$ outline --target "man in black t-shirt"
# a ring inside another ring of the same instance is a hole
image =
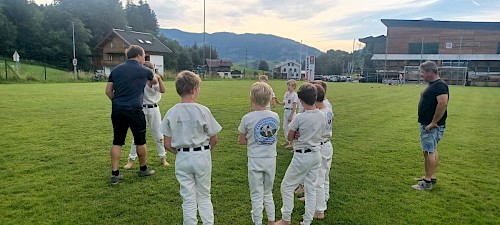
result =
[[[420,132],[421,144],[424,158],[425,176],[419,179],[418,178],[418,183],[412,186],[414,189],[421,190],[426,190],[431,189],[433,184],[437,183],[436,174],[439,161],[437,147],[437,145],[441,139],[444,133],[447,114],[447,108],[449,97],[449,90],[447,84],[439,78],[437,64],[431,61],[427,61],[420,65],[420,73],[424,80],[429,83],[425,89],[421,94],[420,101],[418,105],[418,121],[420,124]]]
[[[113,144],[110,152],[112,165],[111,184],[117,184],[123,177],[119,170],[119,162],[121,155],[121,149],[124,144],[128,128],[130,128],[133,134],[140,163],[140,169],[137,173],[140,177],[153,175],[155,171],[148,168],[146,160],[147,156],[146,135],[146,122],[142,107],[144,88],[148,79],[153,83],[157,83],[151,70],[143,66],[145,59],[145,53],[142,47],[135,45],[131,45],[126,51],[127,61],[115,67],[110,74],[106,88],[106,94],[112,102],[112,112],[111,116],[114,134]]]

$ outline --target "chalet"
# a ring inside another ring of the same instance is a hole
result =
[[[222,77],[225,78],[230,78],[231,76],[231,66],[233,65],[231,60],[215,59],[207,59],[205,60],[206,70],[206,74],[217,74]]]
[[[164,66],[164,54],[173,52],[156,38],[156,37],[149,33],[145,33],[126,30],[113,29],[96,47],[96,49],[102,49],[102,58],[100,58],[100,65],[105,75],[109,75],[113,68],[126,60],[125,51],[130,45],[138,45],[144,48],[146,56],[145,59],[155,64],[157,74],[163,75],[165,69]]]
[[[302,79],[301,68],[301,64],[292,60],[288,60],[278,64],[274,67],[273,72],[275,74],[275,78],[280,79],[293,79],[298,80]]]

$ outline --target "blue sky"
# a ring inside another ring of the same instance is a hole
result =
[[[379,20],[384,19],[406,19],[413,20],[427,18],[431,18],[435,20],[500,22],[500,0],[286,0],[282,1],[272,0],[205,0],[206,19],[206,32],[211,33],[224,31],[238,33],[261,33],[272,34],[292,39],[317,48],[323,51],[331,49],[339,49],[351,52],[353,48],[353,40],[364,37],[382,35],[386,33],[386,28]],[[156,14],[161,28],[174,28],[190,32],[203,32],[203,0],[147,0]],[[36,3],[51,3],[53,0],[35,0]],[[355,43],[355,49],[361,48],[361,44]],[[136,4],[139,0],[133,0]]]

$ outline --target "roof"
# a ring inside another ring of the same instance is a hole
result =
[[[445,29],[468,30],[500,30],[500,22],[480,22],[458,21],[439,21],[430,19],[418,20],[407,20],[385,19],[381,19],[381,22],[388,27],[401,27],[422,28]]]
[[[217,67],[229,67],[233,65],[231,60],[213,59],[206,59],[206,62],[208,66],[212,68]]]
[[[374,54],[370,60],[416,60],[414,61],[423,60],[454,60],[475,61],[496,61],[500,60],[500,54],[421,54],[381,54]]]
[[[138,45],[142,47],[146,52],[152,52],[169,53],[173,52],[171,50],[156,38],[156,37],[149,33],[145,33],[133,31],[128,31],[117,29],[113,29],[97,46],[96,48],[100,48],[115,36],[119,37],[129,45]]]
[[[285,61],[277,64],[277,66],[276,64],[274,68],[276,68],[284,66],[284,65],[289,63],[293,63],[297,65],[301,65],[299,63],[293,60],[287,60]]]

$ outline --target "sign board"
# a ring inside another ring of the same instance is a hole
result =
[[[447,43],[446,44],[446,49],[450,49],[453,48],[453,43],[449,42]]]
[[[77,66],[77,58],[73,58],[73,61],[72,62],[73,66]]]
[[[312,81],[314,80],[315,68],[315,56],[307,56],[306,63],[306,73],[307,79],[308,81]]]
[[[13,55],[13,61],[18,62],[19,62],[20,58],[20,56],[16,50]]]

